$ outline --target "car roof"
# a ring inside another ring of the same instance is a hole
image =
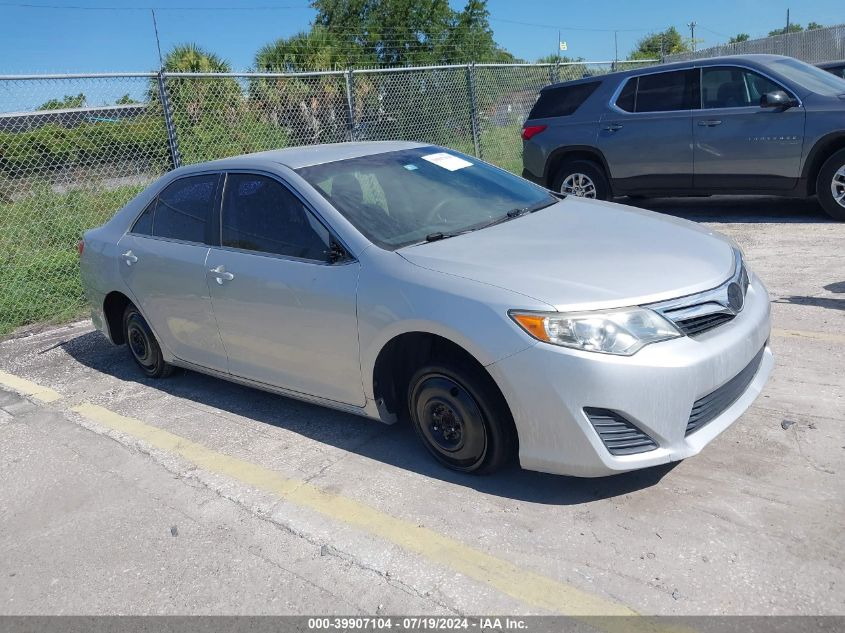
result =
[[[366,142],[349,142],[300,146],[259,152],[195,164],[182,168],[181,172],[209,169],[242,169],[255,168],[262,164],[276,163],[295,169],[342,160],[390,152],[429,146],[423,143],[404,141],[370,141]]]
[[[841,60],[830,61],[814,64],[823,69],[841,66],[845,65],[845,59]]]
[[[575,80],[569,80],[549,85],[543,88],[541,92],[560,86],[597,81],[608,79],[616,80],[645,73],[662,72],[685,69],[700,65],[711,65],[725,63],[745,64],[750,63],[765,66],[774,61],[787,58],[785,56],[769,54],[746,54],[692,59],[664,64],[644,65],[634,69],[619,71],[598,75],[594,75]],[[622,64],[627,63],[623,60],[618,63]]]

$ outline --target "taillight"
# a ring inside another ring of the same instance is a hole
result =
[[[77,249],[79,257],[83,254],[84,248],[85,247],[84,240],[80,239],[77,244]]]
[[[548,127],[545,125],[531,125],[523,128],[522,133],[522,140],[528,140],[537,134],[545,130]]]

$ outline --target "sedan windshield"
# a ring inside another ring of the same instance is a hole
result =
[[[411,244],[445,238],[464,232],[481,228],[553,204],[557,200],[545,189],[457,152],[436,147],[424,147],[372,155],[301,168],[297,172],[313,186],[365,236],[380,247],[392,250]]]

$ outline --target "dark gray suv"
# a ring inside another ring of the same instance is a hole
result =
[[[845,80],[796,59],[771,55],[743,55],[675,63],[551,85],[543,89],[523,128],[523,176],[559,192],[606,200],[619,195],[640,196],[735,194],[771,194],[798,197],[817,196],[828,215],[845,221]]]

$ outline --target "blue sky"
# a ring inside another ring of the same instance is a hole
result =
[[[157,15],[163,50],[188,40],[209,48],[228,60],[236,70],[249,68],[255,50],[266,43],[306,28],[315,14],[304,0],[83,0],[0,0],[0,73],[124,71],[144,71],[157,67],[157,55],[149,10],[128,10],[132,7],[158,6]],[[693,19],[699,23],[696,33],[702,47],[722,42],[741,30],[760,37],[785,23],[786,8],[792,4],[791,19],[805,24],[810,20],[829,25],[845,21],[841,0],[816,0],[802,3],[777,0],[713,0],[692,4],[667,0],[584,2],[525,0],[490,0],[488,4],[497,41],[516,55],[531,60],[555,50],[558,27],[569,46],[568,54],[592,60],[610,60],[614,54],[613,29],[618,29],[619,55],[623,58],[642,35],[673,25],[688,34],[686,23]],[[127,10],[91,10],[23,7],[19,4],[48,4],[54,7],[123,7]],[[182,7],[243,7],[238,10],[202,10],[164,9],[167,5]],[[280,10],[246,10],[267,5],[294,7]],[[450,0],[455,9],[461,7],[464,0]]]

